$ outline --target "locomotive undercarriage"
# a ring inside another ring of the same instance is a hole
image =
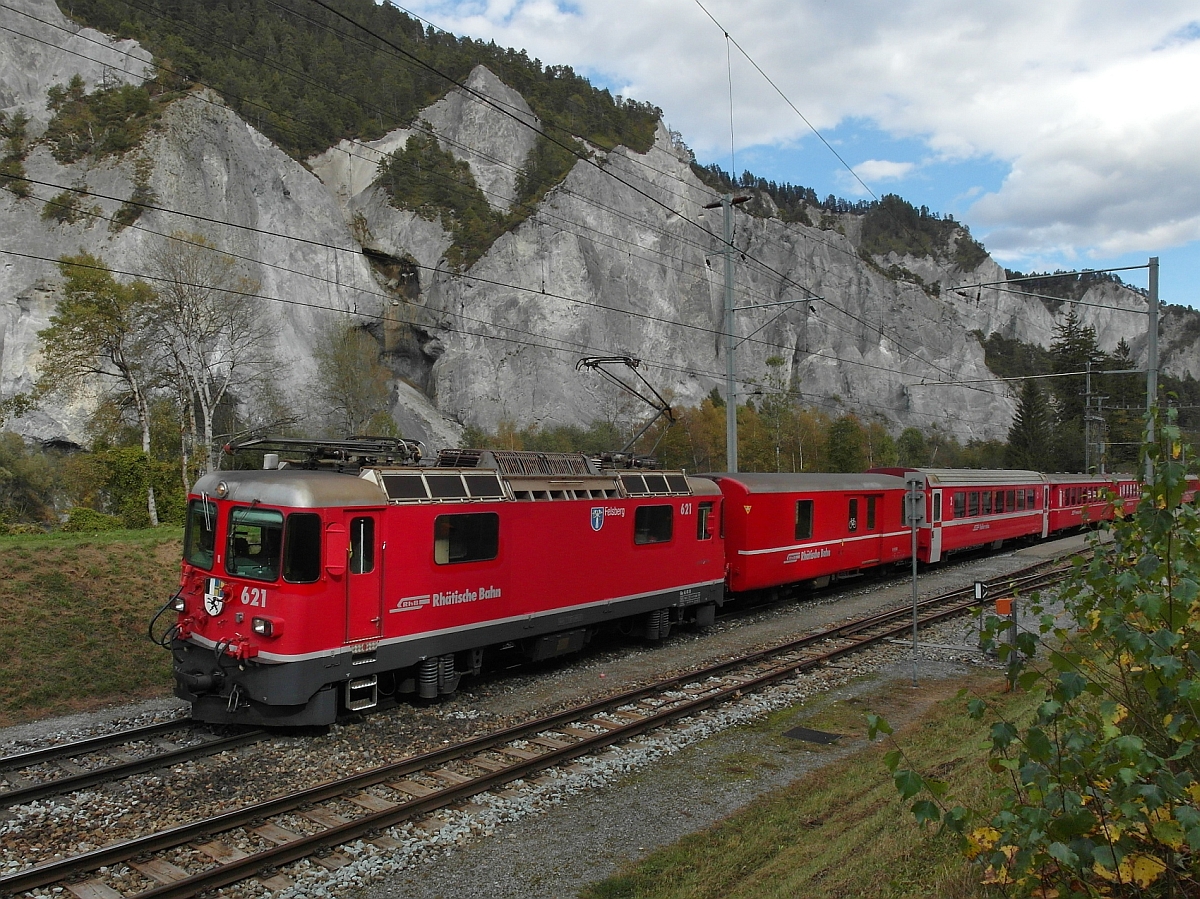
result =
[[[444,634],[423,634],[400,640],[357,643],[323,657],[276,663],[252,658],[240,661],[192,640],[173,640],[175,695],[192,704],[192,718],[209,723],[260,726],[316,726],[332,724],[340,713],[366,711],[406,693],[428,700],[455,692],[463,675],[480,673],[486,648],[510,648],[529,661],[541,661],[581,650],[601,628],[612,627],[646,640],[665,640],[673,626],[688,620],[704,627],[713,623],[716,608],[723,600],[723,585],[718,583],[586,608],[475,626]]]

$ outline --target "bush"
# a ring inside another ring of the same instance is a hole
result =
[[[63,532],[95,532],[116,530],[124,527],[124,523],[118,517],[107,515],[86,507],[75,507],[70,511],[67,522],[62,527]]]
[[[1000,637],[1009,624],[992,617],[985,635],[997,645],[1015,683],[1042,692],[1042,701],[1028,724],[996,719],[991,726],[991,767],[999,776],[999,811],[989,814],[948,806],[944,785],[905,768],[899,749],[887,757],[899,791],[907,799],[929,792],[911,807],[918,821],[941,823],[957,834],[967,855],[981,861],[984,882],[1003,886],[1011,895],[1066,896],[1110,895],[1195,896],[1200,888],[1200,509],[1180,502],[1187,486],[1183,463],[1162,457],[1134,515],[1103,527],[1110,542],[1095,537],[1090,561],[1078,561],[1074,575],[1060,595],[1067,615],[1062,620],[1041,609],[1041,639],[1049,638],[1046,661],[1031,662],[1040,639],[1033,633],[1017,634],[1016,650]],[[1179,432],[1173,421],[1164,428],[1164,445],[1179,447]],[[988,704],[974,699],[968,705],[974,718],[989,715]]]

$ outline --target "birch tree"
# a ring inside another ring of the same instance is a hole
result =
[[[63,257],[59,264],[64,280],[64,294],[47,328],[39,332],[41,359],[37,395],[76,395],[99,380],[121,406],[133,407],[141,433],[142,451],[148,463],[151,449],[150,398],[158,376],[157,334],[154,290],[142,280],[121,285],[100,259],[87,253]],[[159,524],[153,485],[147,485],[147,509],[151,527]]]
[[[370,432],[382,436],[391,436],[383,431],[396,429],[389,415],[391,373],[381,362],[378,342],[364,329],[343,325],[325,330],[313,350],[317,371],[311,394],[321,410],[326,428],[335,436],[346,437]]]
[[[259,283],[239,272],[236,259],[221,251],[203,235],[176,232],[152,252],[147,265],[157,282],[157,314],[175,372],[182,419],[191,432],[190,436],[200,473],[216,468],[217,449],[213,423],[217,407],[235,390],[272,365],[271,332],[260,312],[257,297]]]

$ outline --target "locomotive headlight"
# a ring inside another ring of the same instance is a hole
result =
[[[252,619],[252,629],[255,634],[265,637],[276,637],[282,634],[283,628],[283,621],[277,618],[264,616],[257,616]]]
[[[220,481],[216,486],[214,493],[219,497],[217,498],[223,498],[229,493],[229,487],[226,481]]]
[[[181,613],[186,612],[186,601],[182,596],[176,595],[172,601],[172,607],[174,611]]]

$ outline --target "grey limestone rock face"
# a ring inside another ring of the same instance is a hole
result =
[[[199,234],[236,259],[242,273],[258,285],[258,309],[276,337],[268,358],[279,391],[301,415],[313,415],[304,385],[314,374],[313,347],[323,331],[350,320],[375,335],[394,374],[392,412],[406,433],[435,449],[456,443],[464,425],[638,423],[650,413],[625,401],[599,377],[574,370],[582,355],[628,355],[643,359],[645,375],[676,404],[694,404],[724,383],[722,212],[703,208],[715,198],[691,170],[689,155],[662,126],[648,153],[591,151],[522,223],[503,235],[468,270],[454,270],[444,258],[453,240],[440,223],[392,206],[374,181],[380,160],[406,143],[411,127],[371,142],[344,142],[302,164],[287,156],[208,91],[197,91],[172,104],[142,146],[124,156],[61,165],[38,143],[24,161],[35,195],[28,200],[0,191],[0,343],[0,398],[30,389],[39,371],[37,332],[48,324],[62,279],[53,260],[84,249],[101,257],[121,277],[143,276],[154,247],[175,231]],[[737,369],[741,396],[763,390],[773,368],[797,386],[804,404],[881,420],[893,429],[938,426],[961,439],[1005,437],[1015,406],[1013,389],[989,375],[976,332],[1000,334],[1048,347],[1069,307],[975,284],[1003,279],[1003,270],[990,259],[969,273],[929,258],[861,258],[860,217],[828,214],[815,226],[735,211],[736,297]],[[494,209],[507,209],[536,136],[537,119],[521,97],[486,68],[476,67],[465,84],[422,112],[411,128],[431,128],[444,149],[465,161]],[[117,78],[136,83],[151,61],[144,49],[77,28],[48,0],[18,0],[0,9],[0,25],[88,45],[94,64],[0,30],[0,107],[46,118],[45,90],[79,72],[90,88]],[[1139,363],[1145,360],[1145,297],[1107,283],[1093,288],[1077,311],[1108,351],[1125,338]],[[86,396],[8,424],[31,438],[82,441],[92,399]],[[1196,314],[1179,309],[1164,318],[1164,370],[1200,375]],[[112,228],[110,218],[133,192],[138,160],[147,160],[157,204],[129,228]],[[47,199],[67,186],[89,191],[76,223],[56,224],[40,215]]]
[[[133,40],[114,40],[94,29],[83,28],[66,17],[53,2],[46,0],[10,0],[0,11],[0,22],[5,28],[0,38],[0,110],[21,109],[34,120],[44,123],[48,120],[46,89],[57,84],[66,85],[76,73],[82,77],[89,91],[101,85],[139,84],[152,74],[152,55]]]

